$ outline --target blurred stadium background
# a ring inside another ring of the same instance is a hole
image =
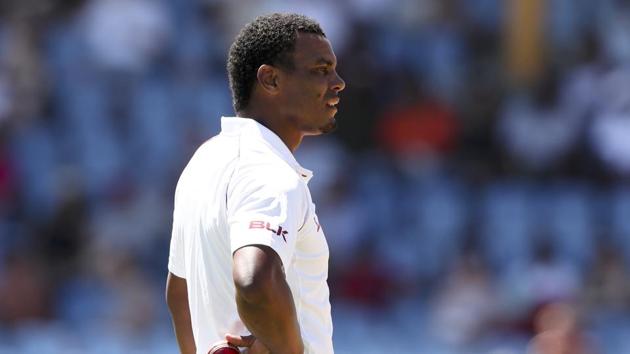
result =
[[[256,15],[274,11],[299,11],[320,20],[339,57],[339,71],[348,84],[340,105],[338,133],[304,141],[297,158],[316,173],[310,185],[331,249],[331,280],[336,349],[339,353],[530,354],[584,353],[630,354],[630,0],[347,0],[343,1],[117,0],[4,0],[0,4],[0,354],[55,353],[176,353],[176,346],[163,298],[174,187],[180,172],[196,147],[219,130],[219,116],[233,114],[225,71],[226,51],[237,30]]]

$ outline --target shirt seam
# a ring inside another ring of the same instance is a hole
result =
[[[225,219],[228,223],[229,216],[228,195],[233,179],[235,175],[240,169],[242,165],[241,162],[241,134],[235,134],[236,138],[238,139],[237,144],[238,149],[237,150],[237,155],[233,162],[237,165],[232,169],[232,172],[229,177],[225,192]],[[228,227],[229,229],[229,224]]]

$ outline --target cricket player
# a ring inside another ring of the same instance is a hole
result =
[[[175,193],[173,226],[168,267],[166,297],[181,354],[207,354],[210,349],[226,341],[251,353],[333,353],[331,312],[327,279],[329,250],[307,185],[313,173],[302,167],[293,156],[304,136],[328,133],[335,129],[339,94],[346,85],[336,71],[337,61],[331,45],[317,22],[296,14],[274,14],[259,17],[243,28],[231,46],[227,65],[236,116],[221,118],[221,132],[200,146],[181,174]]]

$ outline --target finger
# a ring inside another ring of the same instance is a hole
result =
[[[251,335],[243,336],[237,335],[233,335],[229,333],[225,335],[225,339],[231,344],[241,347],[250,347],[255,341],[255,336]]]

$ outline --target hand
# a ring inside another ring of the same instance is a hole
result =
[[[225,339],[231,344],[240,347],[246,347],[247,349],[246,354],[272,354],[267,347],[253,335],[243,336],[234,335],[230,334],[226,334]]]

